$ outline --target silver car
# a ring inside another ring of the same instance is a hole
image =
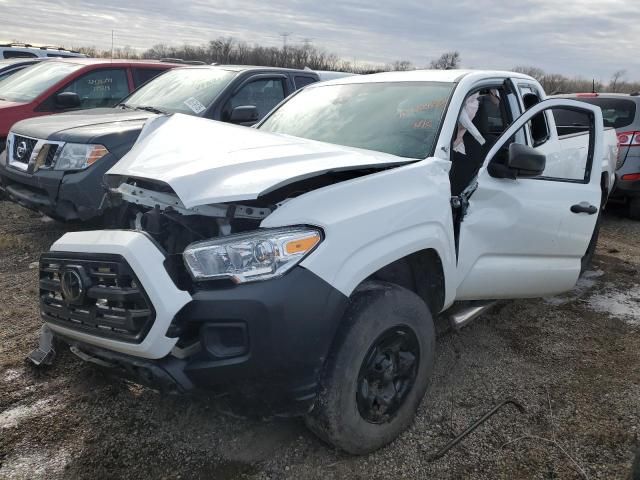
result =
[[[616,185],[610,197],[622,200],[627,203],[629,217],[640,221],[640,92],[631,94],[595,93],[581,93],[570,95],[562,95],[562,97],[574,99],[599,106],[602,110],[605,127],[612,127],[616,129],[620,149],[616,173],[617,179]]]

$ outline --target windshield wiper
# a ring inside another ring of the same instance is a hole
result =
[[[132,109],[134,108],[127,105],[125,103],[121,103],[115,106],[123,109]]]
[[[168,113],[158,108],[151,106],[136,106],[135,109],[138,110],[148,111],[153,113],[160,114],[164,114]]]

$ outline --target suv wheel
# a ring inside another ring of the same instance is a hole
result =
[[[388,444],[410,425],[429,384],[434,362],[435,335],[432,317],[425,303],[413,292],[393,284],[382,282],[368,282],[354,294],[322,377],[320,391],[315,407],[306,417],[306,425],[327,443],[353,454],[365,454]]]

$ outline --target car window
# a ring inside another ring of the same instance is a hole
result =
[[[315,78],[307,76],[295,76],[295,85],[296,89],[298,89],[302,88],[307,85],[314,83],[317,81]]]
[[[30,102],[50,88],[68,76],[82,67],[83,65],[52,60],[30,66],[21,70],[0,83],[0,99],[17,102]]]
[[[237,72],[216,67],[189,67],[172,69],[154,79],[141,87],[133,93],[123,103],[126,107],[133,108],[151,107],[165,112],[186,114],[199,116],[204,114],[213,102],[237,74]]]
[[[590,164],[589,151],[592,133],[591,129],[592,121],[590,116],[587,112],[572,110],[568,110],[564,108],[550,108],[541,113],[545,113],[550,110],[556,120],[557,135],[560,140],[549,144],[553,147],[549,150],[543,146],[539,147],[541,152],[546,154],[546,166],[541,176],[535,178],[541,180],[566,181],[588,183],[590,176]],[[564,124],[565,120],[568,124]]]
[[[536,147],[543,145],[550,137],[550,133],[546,116],[546,111],[534,117],[527,125],[531,136],[533,146]],[[525,111],[540,103],[541,100],[539,94],[531,86],[525,85],[520,85],[519,87]]]
[[[0,81],[1,81],[16,73],[18,73],[21,69],[22,68],[19,68],[10,70],[0,72]]]
[[[255,106],[258,111],[258,119],[261,119],[285,98],[285,93],[284,80],[280,79],[260,79],[245,84],[239,91],[234,94],[228,102],[225,108],[225,116],[229,117],[233,108],[240,106]]]
[[[98,69],[83,75],[56,93],[71,92],[78,94],[81,103],[80,108],[85,109],[89,108],[108,107],[114,106],[127,96],[129,91],[126,69]]]
[[[636,103],[632,100],[617,98],[591,97],[575,97],[576,100],[599,106],[602,110],[605,127],[622,128],[631,125],[634,121],[636,113]],[[571,120],[572,112],[565,111],[567,117],[560,117],[560,121],[564,124],[570,124],[576,120]],[[560,112],[559,115],[565,115],[565,112]],[[558,123],[558,118],[555,119]]]
[[[283,104],[260,125],[260,130],[284,134],[341,145],[388,153],[403,157],[419,159],[425,158],[431,153],[454,85],[450,83],[422,82],[388,82],[333,85],[313,85],[299,92]]]
[[[3,53],[3,58],[7,59],[12,58],[32,58],[37,57],[37,55],[31,52],[17,51],[9,50],[5,50]]]
[[[166,71],[166,69],[140,68],[133,68],[133,72],[134,88],[137,88],[144,84],[158,75]]]

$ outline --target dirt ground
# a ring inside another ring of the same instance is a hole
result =
[[[233,417],[221,412],[219,400],[203,397],[167,396],[105,376],[66,351],[62,351],[53,367],[35,370],[23,360],[36,343],[40,322],[37,309],[37,258],[66,228],[9,203],[0,201],[0,479],[72,478],[293,479],[381,478],[458,479],[620,479],[627,478],[640,430],[640,222],[629,221],[613,208],[605,217],[593,271],[569,294],[547,299],[503,302],[457,334],[440,322],[436,376],[412,427],[391,445],[369,456],[353,457],[331,450],[306,431],[300,420],[259,420]],[[497,403],[512,397],[527,407],[524,415],[508,405],[442,458],[431,462],[429,456]]]

